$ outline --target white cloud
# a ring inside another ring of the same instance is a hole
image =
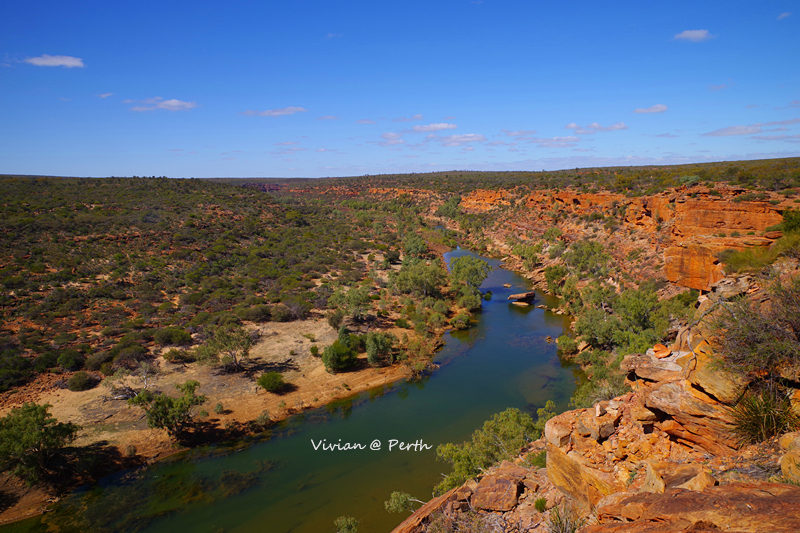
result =
[[[582,140],[578,137],[574,136],[561,137],[557,136],[550,138],[533,138],[527,141],[531,144],[537,144],[541,147],[555,148],[566,147],[571,147],[575,145],[573,144]]]
[[[536,134],[538,132],[535,130],[514,130],[512,131],[503,129],[505,130],[502,130],[507,136],[516,137],[524,136]]]
[[[661,113],[665,112],[668,108],[668,106],[661,104],[657,104],[647,108],[638,108],[634,110],[634,113]]]
[[[429,132],[445,130],[450,129],[456,129],[457,125],[449,123],[433,123],[435,124],[423,125],[418,125],[413,127],[413,130],[417,132]]]
[[[380,137],[385,140],[379,144],[382,146],[390,146],[402,144],[405,144],[405,141],[401,140],[402,134],[390,132],[384,132]]]
[[[328,152],[328,153],[337,151],[335,150],[337,149],[332,149],[320,148],[315,151],[322,153],[323,152]]]
[[[24,62],[37,66],[57,67],[58,66],[69,68],[79,67],[81,68],[85,66],[82,59],[80,58],[69,56],[53,56],[46,54],[38,57],[24,59]]]
[[[599,132],[604,132],[624,130],[629,129],[624,122],[619,122],[606,127],[603,126],[596,122],[594,122],[583,128],[573,122],[566,125],[565,129],[572,129],[575,135],[592,134]]]
[[[708,133],[702,134],[704,136],[713,136],[715,137],[722,136],[743,135],[760,133],[762,131],[759,125],[744,126],[738,125],[719,129]]]
[[[174,99],[164,100],[161,96],[140,101],[128,100],[122,102],[127,104],[136,103],[141,104],[131,108],[132,111],[142,112],[162,109],[170,111],[177,111],[188,110],[197,107],[197,103],[193,101],[191,102]]]
[[[676,138],[679,136],[669,133],[665,133],[663,134],[659,134],[655,135],[655,137],[668,138]]]
[[[290,115],[301,112],[305,112],[307,111],[304,107],[291,106],[285,108],[273,109],[262,111],[252,110],[248,110],[241,113],[249,116],[279,116]]]
[[[330,33],[330,32],[326,34],[326,38],[329,39],[338,38],[342,37],[342,34]]]
[[[726,83],[728,84],[723,83],[718,85],[711,84],[707,87],[710,91],[715,92],[726,89],[732,86],[734,84],[732,83]]]
[[[754,139],[769,141],[783,141],[787,142],[800,143],[800,134],[795,135],[779,135],[765,136],[757,135],[752,138]]]
[[[372,120],[368,119],[361,119],[356,121],[357,124],[376,124],[376,122]]]
[[[113,95],[115,93],[105,93],[96,95],[98,98],[104,99]]]
[[[276,146],[287,146],[299,144],[299,142],[295,141],[284,141],[286,142],[275,143]]]
[[[684,40],[694,42],[700,42],[716,37],[710,34],[708,30],[702,29],[704,30],[686,30],[682,32],[675,35],[673,40]]]
[[[793,101],[789,103],[788,107],[800,107],[800,100],[793,100]]]
[[[441,141],[443,146],[460,146],[463,144],[471,142],[479,142],[486,141],[486,139],[483,135],[477,134],[463,134],[459,135],[452,135],[444,137],[436,138]]]
[[[399,117],[392,120],[395,122],[404,122],[422,120],[424,116],[420,114],[416,114],[411,117]]]
[[[800,118],[795,118],[779,121],[775,121],[764,123],[755,124],[755,126],[762,126],[767,125],[765,126],[778,125],[789,125],[796,124],[800,123]]]
[[[327,116],[324,116],[318,117],[318,120],[336,120],[340,118],[339,116],[325,115]]]
[[[777,18],[777,20],[781,20],[786,18],[792,15],[792,12],[782,12]]]
[[[474,151],[474,147],[472,146],[467,146],[463,148],[462,151],[467,152]]]

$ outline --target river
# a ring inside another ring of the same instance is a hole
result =
[[[575,387],[577,370],[561,366],[554,344],[547,344],[545,336],[559,337],[569,320],[537,308],[510,305],[507,295],[528,290],[528,280],[498,267],[499,261],[487,259],[494,268],[481,288],[493,292],[492,300],[485,301],[473,328],[444,335],[445,345],[434,359],[442,368],[415,382],[400,381],[291,418],[258,442],[213,446],[176,455],[143,471],[112,476],[96,486],[78,491],[60,503],[54,513],[1,528],[0,533],[55,530],[65,531],[175,533],[180,532],[205,533],[314,533],[333,532],[333,519],[344,514],[360,520],[359,533],[387,533],[408,515],[386,513],[383,504],[393,490],[405,491],[422,500],[430,499],[432,488],[451,467],[436,460],[435,447],[446,442],[462,442],[492,414],[514,406],[533,414],[550,398],[563,411]],[[361,444],[367,449],[325,451],[312,445],[325,439],[326,443]],[[409,450],[389,449],[391,442],[422,443]],[[456,250],[445,254],[446,260],[471,252]],[[548,296],[538,295],[536,303],[555,304]],[[380,442],[380,450],[369,449],[374,441]]]

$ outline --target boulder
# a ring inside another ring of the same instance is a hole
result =
[[[795,533],[800,530],[800,487],[785,484],[763,483],[734,483],[727,485],[708,487],[699,492],[675,488],[666,490],[663,494],[649,493],[640,493],[597,508],[598,524],[580,529],[581,533],[610,533],[708,531],[722,531],[748,533]]]
[[[594,505],[604,496],[623,490],[624,486],[611,474],[592,468],[584,464],[577,459],[569,456],[548,442],[547,447],[547,475],[551,482],[563,493],[582,502]]]
[[[660,423],[661,429],[669,434],[717,455],[726,455],[739,447],[739,443],[732,433],[733,423],[729,410],[724,406],[699,390],[695,389],[689,381],[681,380],[642,390],[646,407],[664,412],[672,418]]]
[[[726,370],[708,343],[704,340],[695,348],[694,353],[684,354],[676,362],[683,367],[690,382],[700,388],[708,394],[721,402],[729,405],[734,403],[747,383],[747,377],[734,374]]]
[[[573,427],[573,421],[576,413],[568,411],[550,419],[546,422],[544,431],[547,442],[557,447],[566,446],[569,442]]]
[[[795,447],[780,458],[779,463],[783,476],[789,481],[795,483],[800,483],[800,448]]]
[[[672,354],[671,350],[662,344],[657,344],[653,346],[653,355],[658,359],[662,359],[668,357]]]
[[[625,356],[619,367],[624,371],[635,374],[637,378],[658,382],[665,382],[677,380],[684,378],[683,369],[676,361],[683,354],[673,354],[667,357],[659,359],[655,357],[654,351],[652,349],[643,354],[632,354]]]
[[[517,505],[519,493],[519,483],[513,479],[506,477],[495,475],[487,475],[481,479],[475,492],[472,498],[472,504],[476,509],[492,511],[509,511]]]

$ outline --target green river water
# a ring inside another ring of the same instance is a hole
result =
[[[125,473],[105,479],[100,485],[73,493],[47,515],[0,528],[0,533],[46,531],[79,532],[218,533],[332,533],[334,518],[345,514],[360,519],[359,533],[387,533],[408,515],[387,514],[382,503],[396,490],[407,492],[422,500],[430,499],[432,488],[451,466],[435,460],[436,445],[463,441],[490,416],[509,407],[519,407],[532,415],[551,398],[561,411],[575,389],[577,371],[563,366],[556,355],[556,346],[545,342],[545,336],[559,337],[569,320],[534,307],[513,307],[506,298],[509,294],[526,291],[529,285],[525,278],[496,267],[481,288],[493,291],[493,299],[485,301],[474,328],[444,335],[445,345],[435,358],[442,368],[415,382],[400,381],[294,417],[271,432],[270,436],[248,445],[214,446],[174,456],[143,471]],[[312,443],[324,439],[329,443],[356,443],[366,445],[366,450],[332,451],[315,450]],[[432,448],[424,450],[389,450],[391,439],[407,443],[421,441]],[[444,255],[447,260],[470,252],[457,250]],[[536,303],[555,304],[554,300],[538,295]],[[380,441],[380,450],[370,450],[371,442]],[[488,259],[494,268],[500,262]]]

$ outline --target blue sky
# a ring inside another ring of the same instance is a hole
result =
[[[296,0],[292,2],[30,2],[6,3],[0,25],[0,173],[88,176],[165,175],[175,177],[312,177],[443,170],[534,170],[614,165],[658,164],[800,156],[800,5],[795,1],[590,2],[476,1],[348,1]]]

